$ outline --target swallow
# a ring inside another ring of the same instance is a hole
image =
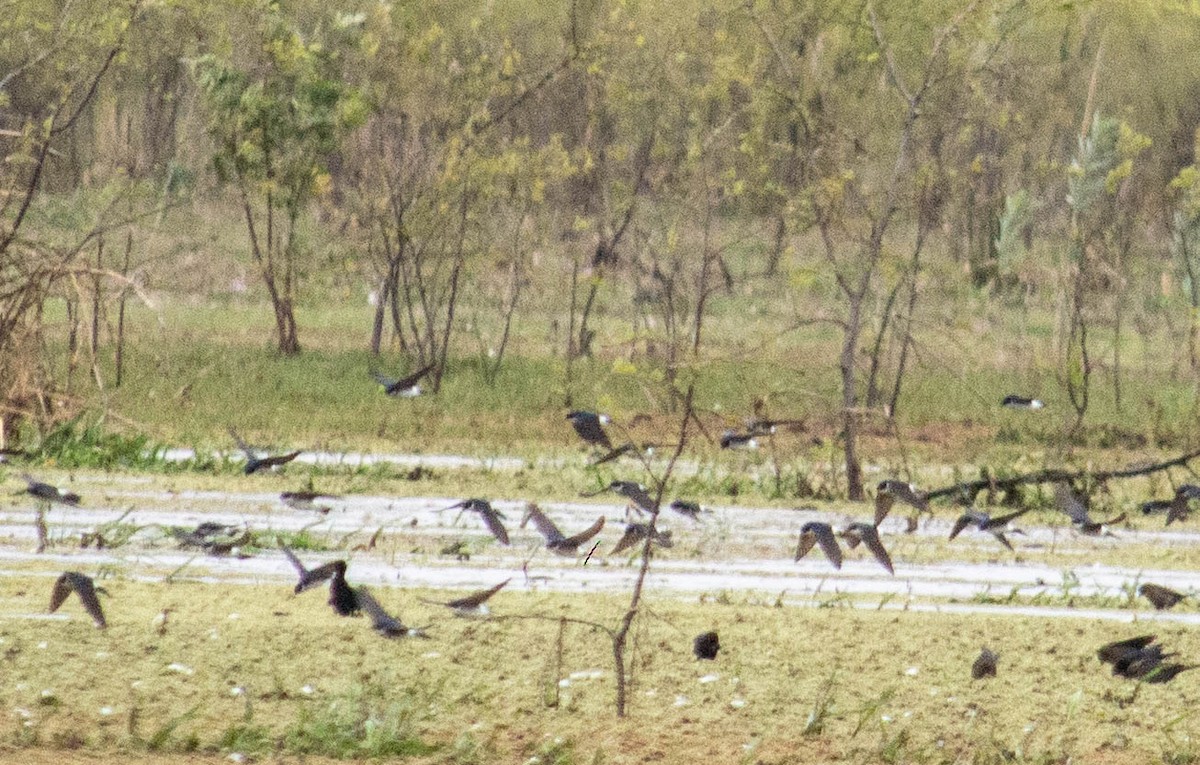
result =
[[[531,519],[539,532],[545,539],[547,548],[560,555],[571,556],[576,554],[579,546],[589,541],[601,531],[605,524],[605,516],[600,516],[589,528],[571,537],[564,536],[557,526],[544,514],[536,504],[529,502],[520,525],[523,529]]]
[[[261,470],[283,465],[295,459],[302,452],[298,450],[284,454],[259,457],[254,449],[242,440],[234,428],[230,427],[228,431],[240,450],[244,453],[246,460],[244,468],[244,474],[249,475]]]
[[[695,521],[700,521],[699,515],[704,511],[700,504],[695,502],[679,499],[674,499],[668,507],[672,510]]]
[[[792,419],[784,420],[775,420],[752,417],[745,422],[746,428],[746,433],[752,437],[774,435],[780,427],[805,425],[804,421]]]
[[[70,571],[61,574],[57,579],[53,588],[49,608],[49,613],[54,613],[63,603],[71,592],[75,592],[89,615],[98,629],[106,628],[106,620],[97,595],[97,590],[92,579],[82,573]]]
[[[365,586],[360,586],[356,591],[352,591],[356,598],[358,605],[367,612],[372,621],[372,628],[387,638],[412,637],[427,637],[423,628],[412,628],[408,627],[395,617],[387,613],[368,591]]]
[[[759,447],[758,441],[753,433],[740,433],[731,429],[723,432],[719,441],[721,449],[736,449],[753,450]]]
[[[1160,645],[1151,645],[1156,637],[1151,635],[1120,641],[1103,646],[1097,653],[1101,661],[1112,664],[1112,673],[1126,678],[1142,680],[1148,683],[1167,683],[1182,672],[1195,668],[1200,665],[1187,665],[1176,663],[1164,663],[1164,660],[1178,654],[1164,652]]]
[[[894,479],[886,479],[878,484],[875,502],[875,508],[874,525],[878,526],[887,516],[897,499],[911,506],[919,511],[929,511],[928,501],[923,494],[918,493],[913,485]]]
[[[460,517],[462,512],[469,511],[479,514],[491,534],[504,546],[508,546],[510,542],[508,534],[501,521],[505,516],[493,508],[487,500],[476,498],[471,498],[453,505],[446,509],[460,509]]]
[[[1187,520],[1190,514],[1189,501],[1200,498],[1200,487],[1190,484],[1183,484],[1177,488],[1174,496],[1170,502],[1165,523],[1169,525],[1176,520],[1182,521]],[[1145,506],[1142,511],[1145,512]]]
[[[1006,408],[1015,409],[1031,410],[1035,411],[1045,408],[1044,402],[1039,399],[1010,394],[1005,397],[1001,402],[1001,406]]]
[[[637,454],[647,459],[652,457],[660,449],[675,445],[668,445],[652,443],[635,444],[631,442],[625,442],[609,451],[590,463],[590,467],[596,467],[615,460],[623,456]]]
[[[651,535],[651,525],[646,523],[632,523],[626,525],[626,529],[615,547],[609,554],[617,554],[644,540]],[[652,542],[663,548],[669,548],[673,546],[673,542],[670,531],[661,531],[655,528],[653,532]]]
[[[986,647],[983,647],[979,655],[972,664],[971,674],[973,679],[980,679],[988,677],[995,677],[997,674],[997,663],[1000,656]]]
[[[430,364],[403,378],[397,379],[386,376],[375,370],[371,370],[370,374],[382,387],[387,396],[398,398],[412,398],[421,395],[422,390],[418,382],[427,375],[435,368],[435,364]]]
[[[81,500],[78,494],[60,489],[56,487],[37,480],[26,474],[22,474],[22,478],[26,481],[27,487],[23,492],[46,502],[57,502],[71,506],[78,506]]]
[[[468,596],[448,601],[440,601],[421,599],[425,603],[445,606],[453,610],[456,615],[462,617],[476,617],[488,615],[489,611],[487,601],[509,583],[512,579],[508,579],[490,588],[476,592]]]
[[[613,449],[612,442],[602,426],[609,424],[612,420],[607,415],[581,410],[573,410],[566,415],[566,419],[570,421],[576,432],[582,439],[590,445],[602,447],[609,450]]]
[[[237,548],[248,544],[252,538],[248,528],[222,524],[209,521],[201,523],[193,530],[189,531],[177,528],[171,530],[171,534],[176,540],[181,548],[197,548],[215,556],[227,555]]]
[[[1011,551],[1015,550],[1004,534],[1007,526],[1011,521],[1027,512],[1028,508],[1015,512],[993,518],[987,513],[970,507],[964,514],[959,517],[952,528],[948,539],[952,540],[968,526],[973,525],[981,531],[986,531],[991,534],[1007,548]]]
[[[1097,657],[1101,662],[1115,665],[1118,661],[1134,655],[1147,649],[1157,638],[1153,635],[1146,635],[1110,643],[1103,646],[1097,651]],[[1156,646],[1155,648],[1161,656],[1161,648]]]
[[[871,524],[862,522],[856,522],[850,524],[840,535],[847,540],[848,546],[853,550],[860,542],[870,551],[875,558],[889,573],[894,575],[894,569],[890,556],[884,547],[878,533],[877,527]]]
[[[700,634],[693,640],[693,652],[697,660],[715,660],[720,648],[720,644],[717,631],[709,631]]]
[[[607,491],[611,491],[624,497],[632,502],[635,510],[652,514],[657,512],[657,505],[650,497],[644,485],[633,481],[615,480],[606,487],[595,492],[584,493],[580,496],[593,497]]]
[[[1144,583],[1138,587],[1138,594],[1142,595],[1153,604],[1156,610],[1164,610],[1172,608],[1188,596],[1163,586],[1151,583]]]
[[[330,512],[331,508],[327,506],[317,504],[317,499],[340,499],[339,495],[326,494],[313,491],[296,491],[294,492],[281,492],[280,497],[281,501],[292,508],[303,511],[314,511],[324,514]]]
[[[298,594],[318,586],[324,582],[338,576],[344,580],[347,565],[346,561],[341,559],[331,561],[309,570],[287,546],[279,544],[281,551],[298,573],[299,579],[294,589],[294,593]]]
[[[1073,524],[1080,533],[1090,536],[1110,535],[1109,526],[1124,521],[1126,517],[1124,513],[1103,521],[1094,521],[1090,516],[1086,507],[1070,487],[1064,483],[1057,483],[1055,487],[1056,502],[1059,508],[1071,518]]]
[[[828,523],[813,521],[805,524],[801,529],[799,540],[794,559],[798,561],[806,555],[815,545],[819,545],[822,551],[836,570],[842,567],[843,555],[832,528]]]

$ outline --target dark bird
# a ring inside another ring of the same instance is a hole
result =
[[[1182,521],[1186,520],[1190,514],[1189,501],[1200,498],[1200,487],[1190,484],[1183,484],[1177,488],[1174,496],[1169,505],[1166,520],[1166,526],[1177,520]]]
[[[919,511],[929,511],[928,499],[922,494],[918,493],[913,485],[896,479],[886,479],[878,484],[875,500],[875,508],[874,525],[878,526],[885,519],[897,500],[909,505]]]
[[[313,491],[297,491],[293,492],[282,492],[279,497],[285,504],[295,509],[303,511],[315,511],[323,514],[329,512],[331,508],[317,503],[318,499],[339,499],[339,495],[326,494]]]
[[[22,478],[27,482],[27,488],[23,491],[38,499],[48,502],[57,502],[72,506],[78,506],[81,499],[78,494],[62,490],[56,487],[37,480],[26,474],[22,474]]]
[[[1195,668],[1200,665],[1189,665],[1163,662],[1177,653],[1165,653],[1160,645],[1153,644],[1156,636],[1148,635],[1107,644],[1098,650],[1098,658],[1103,662],[1111,664],[1113,674],[1150,683],[1167,683],[1183,671]]]
[[[714,631],[710,631],[699,634],[693,641],[693,653],[698,660],[715,660],[720,648],[718,633]]]
[[[171,530],[171,534],[176,540],[181,548],[197,548],[215,556],[228,555],[236,549],[251,542],[251,536],[248,528],[208,521],[200,523],[194,530],[175,528]]]
[[[993,518],[987,513],[970,507],[966,512],[957,519],[949,535],[949,540],[953,540],[958,535],[968,526],[973,525],[979,530],[988,532],[1011,551],[1015,550],[1004,534],[1006,528],[1011,521],[1027,512],[1028,508]]]
[[[567,556],[575,555],[580,545],[589,541],[601,531],[605,524],[605,517],[601,516],[587,529],[571,537],[566,537],[559,529],[540,509],[535,503],[529,503],[520,525],[523,529],[531,519],[539,532],[545,539],[547,548],[560,555]]]
[[[611,419],[607,415],[581,410],[573,410],[566,415],[566,419],[570,421],[576,432],[588,444],[612,450],[613,446],[603,426],[610,423]]]
[[[875,558],[889,573],[894,575],[893,565],[890,556],[884,547],[878,533],[877,527],[871,524],[862,522],[850,523],[840,535],[847,540],[848,545],[852,550],[861,543],[870,551]]]
[[[1064,483],[1057,483],[1055,487],[1056,502],[1059,508],[1070,517],[1077,530],[1084,535],[1094,536],[1110,534],[1108,526],[1125,521],[1125,513],[1103,521],[1096,521],[1091,518],[1086,507],[1070,487]]]
[[[744,433],[740,433],[734,430],[727,430],[722,433],[719,441],[721,449],[741,449],[750,450],[757,449],[759,445],[756,438],[755,434],[748,432]]]
[[[228,431],[240,450],[245,454],[246,462],[244,469],[244,474],[249,475],[261,470],[283,465],[295,459],[302,452],[298,450],[286,454],[261,456],[244,441],[231,426]]]
[[[453,505],[446,509],[460,509],[459,517],[464,512],[468,511],[478,513],[484,522],[490,533],[503,545],[508,546],[510,542],[508,534],[501,521],[505,516],[493,508],[487,500],[476,498],[471,498]]]
[[[590,463],[591,468],[610,462],[627,455],[638,455],[643,458],[648,459],[654,456],[657,451],[664,448],[669,445],[653,443],[647,443],[635,444],[631,442],[626,442],[613,448]],[[676,445],[670,445],[673,449]]]
[[[512,579],[508,579],[490,588],[476,592],[468,596],[448,601],[440,601],[420,599],[424,602],[432,604],[445,606],[453,610],[456,616],[471,617],[486,616],[489,612],[487,601],[509,583]]]
[[[685,516],[695,521],[699,521],[700,514],[704,512],[702,507],[698,503],[680,499],[674,499],[668,507],[675,512]]]
[[[422,390],[418,382],[434,369],[436,365],[430,364],[405,377],[397,379],[386,376],[376,370],[371,370],[372,377],[382,386],[385,393],[390,397],[407,398],[421,396]]]
[[[647,523],[632,523],[626,525],[624,533],[610,554],[617,554],[644,540],[651,535],[651,526]],[[652,543],[664,548],[669,548],[673,546],[673,542],[670,531],[661,531],[655,528],[652,537]]]
[[[1038,399],[1025,397],[1013,394],[1009,394],[1002,400],[1001,405],[1006,408],[1029,410],[1039,410],[1045,407],[1044,402]]]
[[[656,513],[657,505],[650,497],[644,485],[633,481],[615,480],[606,487],[595,492],[584,493],[580,496],[593,497],[608,491],[621,495],[631,501],[636,511],[641,512]]]
[[[835,569],[841,569],[843,558],[842,551],[831,526],[823,522],[812,521],[805,524],[801,529],[799,540],[794,559],[798,561],[806,555],[815,545],[819,545],[822,551]]]
[[[997,674],[997,664],[999,656],[988,648],[984,646],[979,655],[972,664],[971,674],[973,679],[980,679],[988,677],[995,677]]]
[[[82,573],[70,571],[62,574],[56,580],[52,593],[49,608],[49,613],[54,613],[64,602],[71,592],[75,592],[89,615],[93,620],[98,629],[106,628],[106,620],[92,579]]]
[[[387,638],[410,637],[427,637],[424,632],[424,628],[412,628],[408,627],[395,617],[387,613],[368,591],[365,586],[360,586],[356,591],[351,591],[356,597],[358,605],[367,612],[372,621],[372,628]]]
[[[355,592],[346,581],[347,562],[341,559],[334,560],[312,569],[306,568],[293,552],[284,545],[280,545],[280,549],[298,572],[299,580],[293,591],[298,594],[317,586],[326,580],[330,581],[330,592],[329,603],[336,613],[343,616],[350,616],[357,612],[361,607]]]
[[[803,420],[788,419],[786,420],[776,420],[753,417],[746,421],[746,430],[747,434],[753,437],[760,436],[766,436],[775,434],[780,427],[795,426],[801,426],[805,424]]]
[[[1163,586],[1151,583],[1142,583],[1138,589],[1138,593],[1143,596],[1153,604],[1156,610],[1164,610],[1172,608],[1188,596],[1184,594]]]

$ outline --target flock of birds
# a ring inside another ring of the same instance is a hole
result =
[[[797,562],[818,547],[835,569],[841,569],[844,557],[840,539],[852,550],[862,545],[890,575],[895,569],[878,529],[898,501],[918,511],[908,521],[907,532],[916,530],[919,513],[930,512],[929,498],[910,483],[888,478],[877,485],[872,519],[851,521],[840,528],[818,520],[802,525],[794,558]],[[347,561],[339,558],[310,569],[282,542],[280,548],[297,573],[296,595],[328,583],[329,604],[340,617],[367,613],[374,630],[386,637],[427,637],[425,627],[410,627],[385,609],[364,586],[352,587],[347,580]],[[1113,674],[1160,684],[1195,666],[1166,661],[1176,654],[1164,652],[1153,636],[1142,636],[1105,645],[1099,651],[1099,659],[1113,666]],[[628,499],[625,531],[609,554],[618,554],[648,540],[659,547],[672,547],[671,531],[657,528],[658,504],[645,486],[635,481],[615,480],[598,491],[582,494],[588,498],[608,491]],[[612,420],[603,414],[576,409],[565,416],[584,443],[604,451],[591,465],[609,463],[624,455],[649,453],[660,445],[623,443],[615,446],[605,428]],[[568,535],[534,503],[527,503],[520,527],[531,523],[544,539],[546,549],[560,556],[575,556],[606,527],[604,515],[584,530]],[[56,579],[48,611],[55,612],[74,592],[99,629],[108,626],[94,581],[80,572],[67,571]],[[1005,534],[1023,533],[1012,525],[1028,508],[993,517],[965,500],[966,508],[950,529],[950,541],[969,528],[988,533],[1010,551],[1015,549]],[[1084,502],[1067,483],[1055,484],[1055,502],[1080,534],[1110,535],[1109,527],[1125,520],[1125,514],[1103,520],[1092,519]],[[215,554],[226,554],[245,539],[231,535],[232,527],[203,522],[195,530],[175,532],[180,545],[201,547]],[[484,499],[470,497],[445,509],[475,514],[500,545],[510,545],[505,516]],[[1200,487],[1185,483],[1169,500],[1151,500],[1142,506],[1143,513],[1166,512],[1168,524],[1188,517],[1190,501],[1200,499]],[[757,449],[757,439],[793,421],[754,419],[741,431],[726,431],[719,440],[722,448]],[[488,600],[512,581],[507,579],[491,587],[458,599],[426,602],[447,607],[460,616],[486,616]],[[230,434],[246,458],[244,473],[249,474],[286,464],[302,453],[264,454],[250,446],[231,427]],[[26,493],[44,502],[79,506],[80,496],[25,475]],[[419,381],[433,369],[428,366],[400,380],[372,373],[389,396],[408,397],[420,395]],[[1160,610],[1172,607],[1188,596],[1161,585],[1143,582],[1137,591]],[[281,500],[297,509],[329,512],[318,501],[334,496],[311,491],[281,493]],[[696,636],[692,651],[698,659],[715,659],[720,646],[716,631]],[[973,678],[994,677],[999,656],[985,647],[971,667]],[[1035,410],[1045,407],[1040,400],[1012,395],[1001,401],[1004,407]],[[700,518],[700,505],[677,498],[668,508],[695,521]],[[39,551],[45,546],[44,508],[38,512]],[[629,514],[650,514],[651,523],[630,521]],[[599,546],[597,541],[587,554],[589,560]]]

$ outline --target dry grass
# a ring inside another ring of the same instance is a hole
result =
[[[560,614],[613,624],[621,599],[503,592],[495,600],[496,620],[470,621],[448,618],[413,591],[379,590],[380,598],[411,623],[430,624],[431,640],[385,641],[361,620],[335,617],[317,593],[294,597],[282,587],[106,581],[111,628],[100,633],[68,602],[69,621],[1,620],[3,679],[0,688],[0,727],[17,761],[36,762],[27,747],[50,747],[56,763],[60,749],[165,754],[194,750],[227,755],[248,740],[258,741],[257,757],[298,754],[299,731],[325,723],[353,738],[397,721],[418,762],[598,762],[1089,762],[1191,761],[1200,727],[1191,710],[1200,698],[1196,676],[1185,674],[1169,686],[1140,686],[1114,678],[1094,659],[1096,646],[1146,629],[1076,620],[944,615],[650,600],[635,635],[632,717],[618,721],[612,713],[613,673],[605,636],[584,626],[569,626],[561,664],[554,649]],[[0,612],[9,615],[44,610],[50,579],[32,574],[0,579]],[[1183,626],[1158,624],[1159,639],[1187,659],[1200,658],[1200,638]],[[983,643],[1001,653],[1000,676],[992,681],[971,681],[968,667]],[[716,663],[697,663],[690,654],[692,635],[717,628],[724,647]],[[170,607],[166,633],[159,636],[153,617]],[[249,728],[258,739],[235,738]]]

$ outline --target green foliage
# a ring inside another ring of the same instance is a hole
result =
[[[44,437],[34,453],[35,458],[66,468],[79,468],[84,467],[102,469],[124,468],[153,469],[162,467],[161,449],[153,444],[146,435],[126,435],[106,430],[102,421],[98,420],[84,427],[82,419],[77,417],[58,426]]]
[[[427,717],[427,700],[411,687],[397,695],[393,689],[365,685],[346,695],[321,703],[314,708],[304,707],[298,719],[283,733],[283,745],[286,750],[298,755],[311,754],[342,759],[419,756],[433,753],[438,748],[423,741],[420,735],[420,726]]]

